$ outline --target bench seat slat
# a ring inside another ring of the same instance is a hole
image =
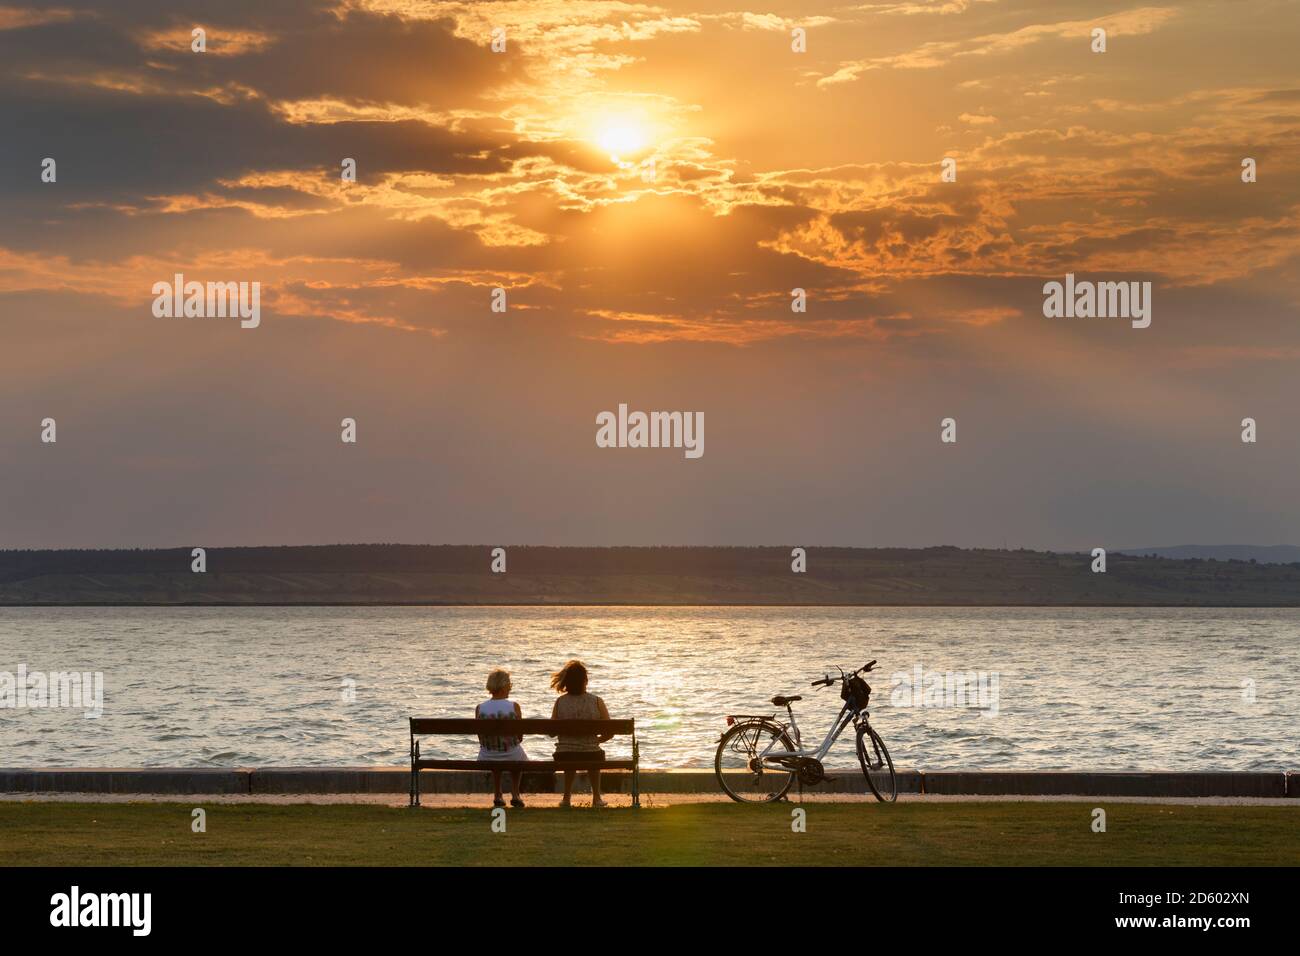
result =
[[[634,731],[634,719],[604,720],[554,720],[527,718],[521,719],[435,718],[410,718],[410,731],[412,735],[432,735],[437,734],[458,735],[516,736],[529,734],[551,736],[562,733],[567,736],[614,735],[631,735]]]
[[[431,759],[421,759],[413,763],[418,769],[473,770],[487,772],[494,770],[526,772],[550,772],[566,769],[607,769],[630,770],[634,769],[634,762],[630,760],[580,761],[510,761],[494,760],[490,761]]]

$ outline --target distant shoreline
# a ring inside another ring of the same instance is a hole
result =
[[[175,609],[206,608],[417,608],[475,608],[492,609],[531,608],[752,608],[756,609],[837,608],[927,609],[1195,609],[1218,610],[1279,610],[1300,609],[1300,601],[1294,604],[1201,604],[1178,603],[1158,604],[1064,604],[1060,603],[1010,604],[972,604],[944,603],[918,604],[814,603],[657,603],[613,602],[490,603],[425,602],[272,602],[256,603],[246,602],[176,603],[156,602],[0,604],[0,610],[35,608],[171,608]]]
[[[1110,552],[1102,572],[1092,554],[959,548],[885,549],[817,547],[604,547],[380,545],[130,550],[0,551],[0,607],[198,606],[203,607],[374,606],[523,607],[1300,607],[1300,562],[1287,564],[1199,558],[1174,559]]]

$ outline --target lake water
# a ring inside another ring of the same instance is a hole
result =
[[[838,664],[851,669],[874,657],[872,718],[900,766],[925,769],[1200,770],[1300,769],[1300,611],[1199,609],[549,608],[518,608],[0,609],[0,672],[95,671],[104,674],[104,714],[88,720],[77,709],[0,708],[0,766],[401,765],[407,758],[407,716],[471,716],[491,666],[509,668],[525,716],[550,717],[548,674],[570,657],[582,657],[592,669],[592,691],[604,697],[613,717],[636,717],[646,767],[709,767],[727,713],[769,713],[772,694],[803,694],[795,709],[808,736],[819,738],[840,706],[836,692],[812,690],[808,682]],[[931,688],[930,704],[945,704],[933,674],[980,671],[985,677],[983,706],[905,706],[911,694],[896,675],[919,669]],[[475,742],[428,737],[425,753],[474,755]],[[826,764],[853,766],[852,739],[844,738]],[[547,740],[525,743],[535,757],[550,753]]]

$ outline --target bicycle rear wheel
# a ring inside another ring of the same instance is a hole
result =
[[[887,748],[878,733],[868,724],[863,723],[858,729],[857,738],[857,751],[860,763],[869,788],[880,802],[895,802],[897,795],[897,783],[895,770]]]
[[[734,801],[745,803],[763,803],[776,801],[784,797],[794,783],[795,773],[761,763],[758,756],[765,753],[770,756],[794,752],[795,748],[784,729],[774,722],[756,720],[737,724],[728,730],[720,739],[715,757],[715,772],[722,790]]]

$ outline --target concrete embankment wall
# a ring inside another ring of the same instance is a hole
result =
[[[0,793],[168,794],[407,794],[410,780],[408,768],[270,767],[266,768],[138,768],[0,769]],[[898,770],[899,792],[964,795],[1211,797],[1300,797],[1300,772],[1089,772],[1007,771],[973,772]],[[641,791],[648,793],[716,793],[720,790],[712,770],[642,770]],[[491,791],[488,773],[472,771],[423,771],[420,790],[425,793],[474,793]],[[859,771],[838,771],[808,792],[822,793],[863,793],[867,787]],[[603,788],[610,792],[629,792],[631,779],[629,772],[610,771],[603,774]],[[531,792],[551,792],[557,785],[557,777],[547,774],[527,774],[524,789]]]

